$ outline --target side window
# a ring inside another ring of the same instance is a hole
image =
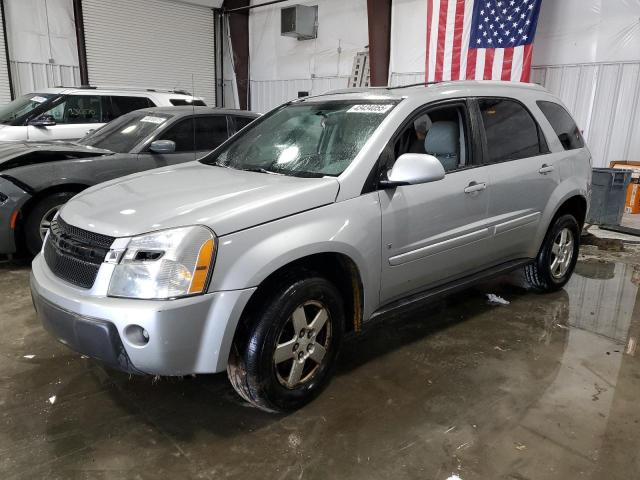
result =
[[[493,163],[536,156],[543,153],[540,143],[539,130],[538,126],[531,114],[518,102],[505,99],[480,99],[478,103],[486,136],[489,161]]]
[[[197,99],[193,100],[194,101],[189,102],[185,99],[181,98],[172,98],[174,99],[170,99],[170,103],[174,106],[206,106],[205,102],[201,100]]]
[[[218,115],[216,116],[196,117],[196,149],[200,151],[203,150],[212,150],[225,141],[228,137],[227,123],[226,116],[222,115]]]
[[[170,140],[175,142],[176,146],[175,153],[193,151],[194,149],[194,122],[193,118],[188,118],[180,121],[158,136],[157,140]]]
[[[400,134],[394,144],[393,153],[393,161],[403,154],[410,153],[428,154],[436,157],[443,165],[447,173],[462,168],[471,164],[470,145],[470,137],[468,132],[467,109],[463,104],[456,104],[439,107],[435,107],[425,111],[413,117],[408,125]]]
[[[147,108],[156,106],[151,100],[146,97],[120,96],[112,96],[108,97],[104,97],[105,103],[105,122],[108,122],[120,116],[135,110]]]
[[[553,128],[565,150],[578,149],[584,147],[584,141],[580,131],[569,113],[560,105],[552,102],[544,101],[538,101],[537,104]]]
[[[57,124],[75,124],[98,123],[103,123],[102,100],[100,96],[88,95],[69,95],[60,103],[48,111],[43,113],[46,115],[52,115]]]
[[[235,123],[236,127],[236,132],[239,131],[247,125],[253,122],[255,119],[251,117],[239,116],[234,116]]]

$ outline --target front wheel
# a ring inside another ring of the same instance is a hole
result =
[[[575,268],[579,252],[580,228],[574,216],[568,214],[558,217],[548,231],[541,248],[533,263],[525,267],[525,275],[529,284],[536,289],[547,292],[559,290],[568,282]]]
[[[26,247],[30,254],[34,256],[41,250],[43,241],[53,219],[62,206],[77,194],[70,192],[60,192],[45,197],[36,204],[27,215],[24,226],[24,232]]]
[[[269,411],[291,411],[301,407],[316,397],[329,381],[334,369],[343,332],[344,318],[343,302],[335,286],[324,278],[308,273],[299,278],[291,278],[270,291],[252,310],[244,320],[246,330],[244,338],[236,338],[229,361],[228,376],[235,389],[243,398],[259,408]]]

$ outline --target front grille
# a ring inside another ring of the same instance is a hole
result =
[[[92,288],[99,269],[115,238],[81,229],[68,224],[58,217],[52,221],[49,234],[44,247],[44,260],[55,275],[68,282],[83,288]]]

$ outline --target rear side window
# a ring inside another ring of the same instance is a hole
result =
[[[196,99],[190,102],[189,103],[186,99],[178,98],[173,98],[175,99],[170,99],[170,103],[174,106],[206,106],[205,102],[201,100]]]
[[[212,150],[225,141],[228,137],[228,133],[226,116],[222,115],[217,116],[201,117],[197,117],[195,122],[196,128],[196,148],[198,151],[205,150]]]
[[[195,145],[195,150],[201,151],[206,150],[212,150],[218,146],[227,139],[228,135],[226,117],[223,115],[219,116],[203,117],[189,118],[181,121],[172,127],[166,132],[159,135],[157,139],[166,140],[173,140],[176,144],[176,152],[181,152],[194,151],[194,143]],[[195,125],[195,136],[194,133],[194,123]]]
[[[565,150],[578,149],[584,147],[584,141],[580,131],[569,113],[560,105],[552,102],[544,101],[538,101],[537,104],[551,125]]]
[[[506,99],[479,99],[479,104],[482,121],[486,135],[489,162],[493,163],[519,159],[536,156],[546,152],[546,146],[541,146],[540,134],[538,126],[531,114],[518,102]]]
[[[108,97],[104,97],[105,101],[105,121],[108,122],[123,115],[132,111],[156,106],[149,98],[145,97],[121,96],[110,96]]]
[[[238,131],[245,127],[247,125],[254,121],[255,119],[251,117],[238,116],[234,116],[236,127],[236,131]]]

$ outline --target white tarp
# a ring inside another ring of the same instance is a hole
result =
[[[10,56],[13,61],[45,64],[50,63],[61,65],[78,65],[78,58],[72,0],[4,0],[7,19],[8,38],[10,50]]]

